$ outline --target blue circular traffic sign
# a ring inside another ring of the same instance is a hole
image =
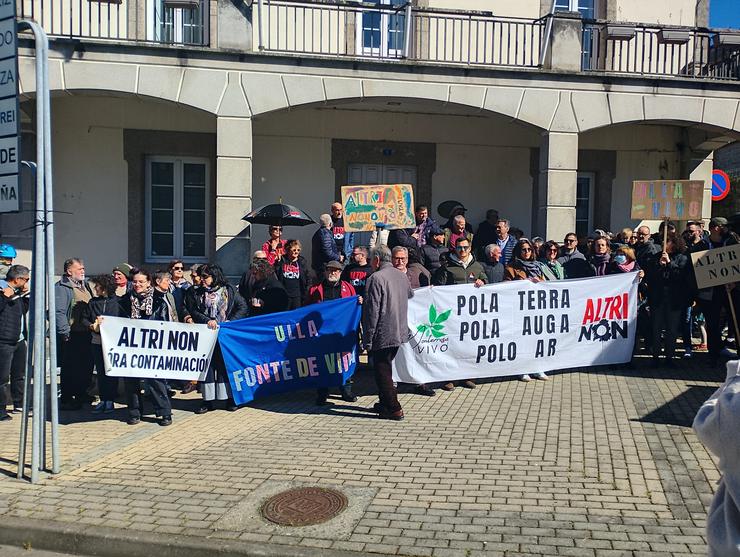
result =
[[[712,201],[721,201],[729,194],[730,188],[730,179],[727,173],[721,170],[713,170],[712,177]]]

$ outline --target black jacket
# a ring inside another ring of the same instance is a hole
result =
[[[115,296],[110,297],[94,297],[88,303],[82,316],[81,322],[85,327],[89,329],[91,325],[95,322],[98,316],[130,317],[130,311],[128,315],[123,314],[119,298]]]
[[[422,263],[432,274],[442,265],[441,261],[441,257],[444,257],[450,250],[444,245],[435,246],[430,244],[426,244],[421,248]]]
[[[225,287],[227,290],[227,302],[226,321],[232,321],[246,317],[248,314],[248,309],[246,301],[237,290],[231,284],[226,284]],[[203,303],[204,289],[199,289],[200,291],[197,297],[197,302],[191,313],[194,323],[206,323],[212,319],[207,315],[204,302]]]
[[[498,283],[504,281],[504,274],[505,266],[499,262],[495,264],[487,263],[482,261],[482,265],[488,279],[488,284]]]
[[[7,298],[0,293],[0,343],[7,344],[16,344],[20,340],[22,329],[23,315],[28,311],[29,305],[29,296],[15,296],[11,298]]]
[[[263,304],[260,308],[249,306],[249,315],[254,316],[286,311],[288,308],[289,300],[287,294],[283,285],[278,280],[273,276],[254,284],[252,297],[261,299]]]
[[[153,297],[152,312],[150,316],[141,315],[140,319],[160,321],[169,321],[169,313],[167,305],[163,297],[157,295],[156,290]],[[131,297],[133,294],[120,298],[121,317],[131,318]]]
[[[308,294],[308,290],[313,281],[313,273],[303,256],[299,256],[297,262],[299,269],[299,279],[298,277],[301,300],[304,302]],[[286,257],[279,258],[274,265],[276,277],[285,287],[284,264],[291,264]]]
[[[647,287],[647,294],[648,304],[652,307],[668,303],[673,309],[684,309],[693,297],[693,288],[691,284],[691,273],[692,267],[688,257],[684,254],[670,254],[671,260],[668,265],[660,265],[661,252],[653,255],[647,262],[645,269],[645,280]]]

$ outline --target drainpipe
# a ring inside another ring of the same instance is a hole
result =
[[[540,65],[544,65],[544,62],[547,51],[549,49],[552,32],[553,16],[555,10],[556,0],[552,0],[551,7],[547,17],[545,32],[542,43],[540,53]]]

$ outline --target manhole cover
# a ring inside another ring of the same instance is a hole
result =
[[[262,505],[261,510],[263,517],[270,521],[280,525],[289,526],[305,526],[317,524],[330,520],[339,514],[347,507],[348,501],[345,495],[338,491],[331,489],[315,487],[306,487],[293,489],[280,493],[270,498]]]

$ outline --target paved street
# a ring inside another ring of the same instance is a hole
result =
[[[263,400],[232,414],[221,410],[201,416],[192,415],[197,399],[175,399],[175,425],[164,429],[154,423],[126,426],[124,409],[104,418],[85,414],[65,414],[61,432],[65,466],[62,474],[33,486],[5,476],[0,480],[0,514],[29,524],[61,523],[73,528],[96,526],[142,533],[151,532],[176,545],[180,539],[272,544],[277,556],[293,546],[373,553],[443,557],[539,555],[619,556],[705,554],[704,519],[718,475],[715,463],[689,427],[697,408],[721,382],[725,372],[705,370],[700,355],[676,369],[651,369],[647,359],[640,360],[636,369],[602,369],[554,374],[549,382],[492,381],[470,391],[461,388],[429,398],[407,393],[400,396],[407,418],[402,423],[380,421],[369,411],[376,399],[370,373],[361,370],[358,380],[359,403],[348,404],[335,397],[331,406],[316,408],[311,391]],[[299,484],[334,487],[347,494],[349,509],[324,525],[289,528],[267,523],[255,510],[266,496]],[[11,476],[16,471],[18,419],[0,426],[0,467]]]

